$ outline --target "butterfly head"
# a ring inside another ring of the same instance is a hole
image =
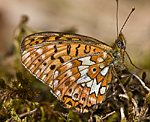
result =
[[[121,32],[115,42],[115,47],[119,52],[121,50],[125,50],[126,48],[126,41],[124,36]]]
[[[114,57],[121,59],[120,58],[120,57],[124,58],[125,51],[126,47],[126,41],[124,36],[121,32],[118,37],[115,41],[115,43],[113,47],[113,51],[114,49],[113,53]]]

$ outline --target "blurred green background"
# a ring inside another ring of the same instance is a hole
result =
[[[12,51],[13,39],[13,35],[14,31],[19,23],[22,15],[27,15],[29,18],[28,26],[35,30],[40,31],[62,31],[67,29],[74,28],[77,30],[77,33],[94,37],[108,44],[112,44],[116,38],[116,15],[115,17],[116,11],[116,4],[115,0],[0,0],[0,64],[11,72],[11,68],[12,58],[4,58],[4,56]],[[150,0],[119,0],[119,27],[121,27],[130,10],[134,6],[136,10],[135,11],[130,18],[123,31],[127,41],[127,50],[131,58],[136,65],[148,71],[150,70],[150,10]]]

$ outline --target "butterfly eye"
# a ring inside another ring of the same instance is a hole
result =
[[[124,45],[123,41],[118,41],[117,44],[119,48],[124,49],[125,49],[125,43]]]

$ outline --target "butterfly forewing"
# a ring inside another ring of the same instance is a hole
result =
[[[112,74],[110,65],[112,57],[108,54],[108,50],[111,50],[111,48],[105,44],[93,38],[80,35],[62,33],[49,32],[45,33],[40,33],[31,35],[25,38],[21,44],[22,60],[23,65],[34,75],[43,82],[51,87],[52,91],[57,98],[62,102],[69,108],[74,106],[78,111],[83,112],[87,112],[91,106],[102,102],[105,96],[106,91],[108,88],[108,84],[111,80]]]
[[[103,49],[104,49],[108,50],[112,48],[108,45],[94,38],[82,35],[77,34],[73,34],[58,32],[42,32],[40,33],[36,33],[28,36],[22,41],[21,46],[21,51],[23,51],[33,46],[33,47],[41,44],[43,45],[45,43],[62,43],[67,41],[67,43],[72,41],[75,42],[82,43],[91,44],[91,45],[93,44],[99,46]]]

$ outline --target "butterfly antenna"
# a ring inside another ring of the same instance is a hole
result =
[[[120,34],[121,33],[128,20],[135,9],[134,6],[131,10],[124,23],[120,30]]]
[[[118,12],[119,5],[118,7],[119,2],[120,1],[116,0],[117,5],[116,14],[116,23],[117,35],[118,38],[118,28],[119,24],[118,22],[118,18],[119,12],[118,14],[119,10]]]
[[[126,54],[132,66],[133,65],[136,69],[141,70],[142,70],[142,69],[136,66],[132,61],[128,53],[125,51]]]

